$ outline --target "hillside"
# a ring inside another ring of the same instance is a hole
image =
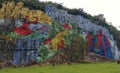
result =
[[[104,19],[104,18],[100,19],[99,16],[92,16],[81,9],[72,9],[66,8],[59,4],[50,2],[40,2],[37,0],[16,0],[12,1],[8,0],[5,0],[0,2],[1,3],[0,14],[0,60],[9,62],[13,64],[27,64],[34,61],[35,63],[38,62],[44,63],[45,62],[54,63],[59,64],[67,62],[80,62],[84,60],[84,57],[87,53],[89,56],[88,51],[98,54],[99,56],[98,58],[102,58],[100,56],[104,56],[105,58],[109,58],[113,60],[118,60],[120,57],[118,48],[120,37],[119,39],[120,34],[118,30],[114,27],[112,25],[108,25]],[[17,1],[22,1],[20,2]]]
[[[88,19],[92,22],[96,24],[97,21],[97,25],[99,25],[105,27],[109,30],[110,34],[112,34],[112,35],[116,42],[119,50],[120,48],[120,31],[117,30],[114,26],[110,25],[108,25],[108,22],[107,24],[105,20],[102,20],[96,17],[97,16],[92,16],[86,12],[82,10],[76,9],[70,9],[62,6],[61,4],[49,2],[39,2],[39,0],[13,0],[17,2],[19,1],[23,1],[25,6],[31,9],[37,9],[41,10],[45,12],[45,6],[48,4],[50,4],[57,7],[59,9],[66,10],[69,14],[76,15],[80,15],[87,19]],[[11,1],[9,0],[1,0],[0,4],[1,3],[4,1]]]

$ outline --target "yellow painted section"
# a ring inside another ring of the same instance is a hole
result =
[[[58,49],[57,45],[58,47],[58,43],[60,43],[60,41],[63,41],[65,45],[66,43],[66,42],[64,38],[64,36],[68,34],[68,30],[63,30],[65,31],[60,32],[57,34],[55,36],[51,41],[50,47],[51,47],[53,51],[57,50]]]
[[[35,21],[35,18],[33,17],[37,17],[38,18],[38,22],[41,23],[53,24],[52,23],[52,21],[50,17],[46,14],[40,10],[30,10],[29,8],[22,6],[24,5],[23,2],[19,2],[15,4],[15,2],[14,1],[10,1],[12,2],[2,3],[2,8],[0,10],[0,18],[4,18],[15,19],[20,18],[18,19],[22,18],[26,18],[24,17],[29,16],[29,19],[27,20],[31,21]]]

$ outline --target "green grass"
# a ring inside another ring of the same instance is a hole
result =
[[[0,69],[0,73],[120,73],[120,65],[119,65],[116,63],[91,63],[89,64],[76,64],[68,65],[64,65],[50,66],[52,65],[46,66],[34,66],[26,67],[12,68],[8,68]]]

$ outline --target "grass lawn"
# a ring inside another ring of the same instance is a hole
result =
[[[8,68],[0,69],[0,73],[120,73],[120,65],[119,65],[116,63],[92,63],[88,64],[79,64],[65,65],[66,64],[62,65],[52,66],[51,65],[47,66],[34,66],[26,67],[12,68]]]

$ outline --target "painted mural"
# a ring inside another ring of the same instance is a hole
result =
[[[79,59],[79,55],[84,56],[86,50],[90,51],[95,53],[109,58],[114,59],[114,57],[111,50],[111,45],[107,36],[100,30],[95,33],[90,31],[85,31],[79,27],[75,24],[68,22],[64,22],[60,23],[50,17],[49,14],[47,14],[39,10],[30,10],[29,8],[22,6],[25,5],[21,2],[16,3],[13,1],[5,3],[4,4],[3,2],[2,7],[0,10],[0,26],[4,28],[0,28],[3,32],[0,32],[0,60],[6,60],[13,64],[24,64],[32,60],[33,62],[33,60],[37,62],[44,62],[48,60],[53,59],[54,61],[54,57],[58,56],[62,56],[61,60],[63,57],[67,60],[69,60],[73,61],[73,59],[81,60],[82,60],[82,57]],[[6,23],[5,20],[9,20],[9,24],[4,24]],[[76,53],[72,53],[72,51],[76,52],[77,51],[76,55],[73,55]],[[75,39],[73,43],[72,40],[72,39]],[[9,28],[9,30],[7,29],[5,28]],[[76,50],[75,47],[72,46],[76,46]],[[78,44],[73,44],[76,43]]]

